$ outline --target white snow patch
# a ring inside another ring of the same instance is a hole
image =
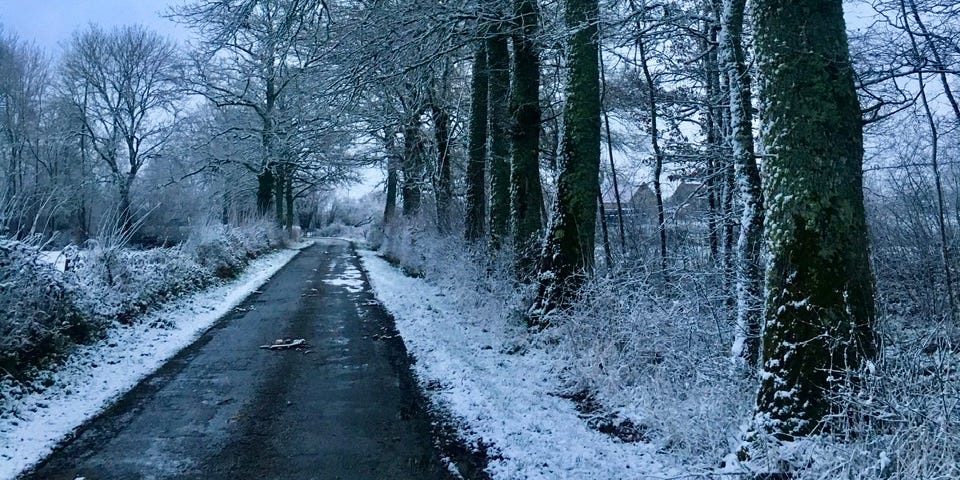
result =
[[[357,279],[340,277],[335,279],[323,280],[323,283],[334,286],[343,286],[348,292],[353,293],[360,293],[363,289],[363,281]]]
[[[51,265],[56,269],[62,272],[65,270],[66,264],[66,258],[61,250],[54,251],[40,251],[40,259],[45,262]]]
[[[361,251],[361,256],[376,296],[395,317],[397,327],[409,352],[416,358],[413,368],[421,384],[439,386],[428,390],[428,396],[459,421],[464,441],[492,445],[488,472],[494,479],[579,479],[670,478],[682,475],[678,469],[666,465],[671,462],[666,456],[657,454],[653,446],[642,443],[625,443],[589,428],[579,416],[572,401],[557,397],[562,388],[556,373],[559,368],[556,359],[540,347],[523,341],[529,335],[522,326],[505,326],[507,322],[472,316],[471,311],[444,294],[443,289],[404,275],[373,252]]]
[[[353,266],[348,265],[345,269],[343,273],[334,279],[327,280],[323,280],[323,283],[334,286],[342,286],[350,293],[358,293],[363,291],[364,283],[362,273]],[[335,269],[337,263],[333,262],[330,266],[331,270]],[[347,258],[352,258],[352,256],[348,256]]]
[[[86,421],[106,408],[145,377],[156,370],[179,351],[192,343],[221,317],[241,303],[245,298],[268,280],[308,244],[302,244],[295,249],[285,249],[254,260],[236,280],[181,298],[146,315],[133,325],[113,328],[102,341],[78,349],[52,375],[53,384],[48,387],[29,386],[34,392],[21,394],[10,390],[17,387],[7,383],[0,395],[5,403],[0,414],[0,479],[11,479],[43,459],[58,443]],[[167,328],[149,327],[158,321],[171,326]]]

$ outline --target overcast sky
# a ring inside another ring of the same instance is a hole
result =
[[[37,44],[53,55],[60,55],[60,44],[70,39],[72,32],[92,22],[107,27],[138,23],[145,25],[161,34],[179,42],[188,38],[188,32],[180,26],[160,16],[171,5],[183,3],[183,0],[0,0],[0,20],[4,33],[15,33],[25,40],[35,40]]]

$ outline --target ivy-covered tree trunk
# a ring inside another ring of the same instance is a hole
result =
[[[719,39],[722,68],[729,82],[733,156],[738,193],[742,209],[739,235],[736,247],[736,337],[732,353],[737,358],[742,358],[751,370],[759,365],[759,341],[762,307],[763,283],[761,255],[764,210],[761,180],[755,157],[753,141],[752,107],[750,87],[751,81],[746,64],[742,38],[746,0],[727,0],[724,5],[721,34]]]
[[[539,101],[540,69],[539,49],[536,42],[538,26],[538,9],[536,0],[514,0],[514,13],[518,22],[518,28],[512,38],[514,55],[513,60],[510,105],[511,120],[512,156],[510,175],[510,195],[512,228],[517,259],[517,271],[520,277],[524,278],[533,273],[542,225],[541,216],[543,197],[539,167],[540,130],[541,110]]]
[[[874,287],[869,261],[861,172],[863,154],[861,116],[848,49],[841,0],[759,0],[754,3],[757,59],[760,73],[764,141],[769,156],[765,158],[764,196],[768,203],[765,235],[769,261],[766,270],[766,283],[761,383],[757,401],[757,427],[786,440],[813,432],[833,407],[830,397],[849,369],[857,369],[876,353]]]
[[[435,191],[438,230],[445,234],[450,230],[451,218],[451,211],[453,199],[450,159],[450,120],[449,115],[443,107],[434,104],[431,108],[437,151],[436,193]]]
[[[477,241],[483,237],[485,232],[486,200],[486,193],[485,182],[487,149],[486,144],[488,133],[487,125],[488,117],[487,113],[488,79],[487,56],[485,44],[481,41],[475,53],[472,68],[471,91],[471,106],[469,132],[466,204],[466,219],[465,238],[469,241]]]
[[[269,215],[273,199],[274,182],[275,182],[273,171],[269,166],[264,166],[263,170],[257,175],[258,185],[256,198],[257,202],[257,211],[259,215],[264,216]]]
[[[404,217],[414,216],[420,212],[422,195],[423,165],[423,145],[421,136],[420,122],[418,118],[411,118],[403,127],[403,160],[402,164],[403,178],[402,192],[403,196],[402,207],[402,213]]]
[[[294,218],[294,202],[295,196],[293,188],[293,173],[287,174],[285,190],[284,193],[285,209],[284,226],[291,238],[293,234]]]
[[[386,195],[384,213],[384,224],[389,225],[396,218],[398,180],[399,160],[396,153],[395,137],[393,130],[386,130],[384,140],[387,159]]]
[[[487,40],[487,54],[489,77],[488,105],[489,111],[490,167],[490,246],[495,249],[500,247],[504,238],[509,234],[510,210],[510,151],[508,98],[510,87],[510,58],[507,41],[508,36],[502,31],[502,27],[495,27]]]
[[[574,298],[585,278],[593,270],[599,175],[600,141],[600,115],[598,21],[598,0],[567,0],[565,7],[565,23],[572,33],[568,41],[568,76],[565,89],[564,123],[556,198],[540,260],[538,294],[530,311],[529,320],[533,325],[544,326],[548,323],[548,314],[555,309],[567,306]]]

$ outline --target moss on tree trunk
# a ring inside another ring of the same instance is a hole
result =
[[[509,233],[510,209],[510,152],[508,99],[510,86],[510,58],[507,41],[508,37],[500,28],[494,28],[487,40],[487,54],[489,77],[488,103],[490,147],[490,241],[491,248],[499,248],[503,240]]]
[[[511,217],[517,261],[517,270],[521,278],[527,277],[533,270],[536,260],[536,247],[542,229],[541,212],[543,200],[539,166],[540,129],[541,113],[539,100],[540,66],[539,50],[535,39],[538,28],[538,12],[536,0],[514,0],[514,13],[518,20],[518,28],[512,38],[514,52],[510,104],[511,119],[512,156],[510,176]]]
[[[484,236],[486,207],[485,177],[487,148],[486,147],[487,133],[487,107],[488,85],[487,56],[485,44],[481,40],[475,53],[472,68],[471,91],[471,105],[469,133],[466,200],[467,204],[465,238],[469,241],[477,241]]]
[[[869,262],[863,197],[861,165],[863,153],[860,109],[855,91],[840,0],[760,0],[755,3],[756,41],[763,111],[763,136],[768,155],[764,164],[764,194],[767,202],[766,245],[769,253],[766,277],[761,385],[757,401],[757,426],[784,439],[812,433],[833,407],[830,397],[849,369],[859,369],[863,361],[875,355],[876,348],[873,327],[875,316],[873,280]]]
[[[594,261],[595,237],[599,175],[600,139],[600,104],[598,50],[598,0],[568,0],[565,7],[565,21],[572,33],[568,41],[568,73],[564,111],[564,123],[556,198],[540,261],[538,295],[529,313],[531,323],[545,325],[549,312],[568,305],[575,297],[587,274],[592,272]]]

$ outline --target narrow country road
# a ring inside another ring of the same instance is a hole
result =
[[[433,479],[450,478],[432,437],[431,423],[410,373],[406,353],[389,317],[375,301],[349,242],[325,240],[303,251],[265,285],[196,342],[122,398],[116,405],[84,427],[25,478],[51,480],[83,477],[87,480],[188,478],[205,479]],[[279,338],[306,339],[308,349],[276,351],[258,348]]]

